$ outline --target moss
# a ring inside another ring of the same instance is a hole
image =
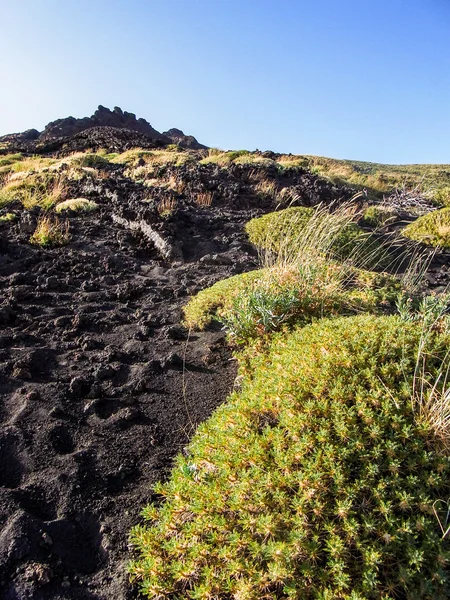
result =
[[[91,153],[86,153],[80,156],[77,156],[72,160],[73,164],[77,165],[81,167],[101,168],[107,166],[110,162],[107,157],[99,154]]]
[[[410,239],[424,243],[433,246],[450,247],[450,208],[446,208],[437,210],[422,216],[402,230],[402,234]]]
[[[231,306],[235,296],[241,292],[246,293],[252,286],[263,274],[263,270],[257,270],[234,276],[218,282],[209,288],[203,290],[189,300],[188,304],[184,307],[184,323],[189,328],[193,328],[202,330],[225,310]]]
[[[450,495],[450,460],[433,450],[431,431],[412,413],[410,397],[421,333],[417,327],[394,317],[361,316],[321,322],[275,339],[269,353],[253,358],[252,377],[245,378],[242,391],[217,410],[210,420],[200,426],[185,455],[179,456],[169,481],[154,490],[165,502],[144,508],[145,524],[135,527],[130,537],[138,558],[129,567],[133,579],[138,581],[142,593],[149,598],[196,599],[346,599],[389,598],[442,599],[450,597],[448,541],[444,541],[433,511],[433,503]],[[433,377],[441,364],[450,339],[436,335],[428,341],[426,370]]]
[[[17,215],[13,213],[7,213],[3,215],[0,215],[0,222],[13,222],[17,219]]]

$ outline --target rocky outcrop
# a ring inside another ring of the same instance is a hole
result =
[[[116,106],[112,111],[100,104],[98,108],[91,117],[86,117],[77,119],[72,116],[54,121],[49,123],[39,137],[40,140],[46,140],[50,138],[68,137],[90,128],[104,126],[130,130],[139,132],[151,138],[170,143],[170,140],[155,129],[143,118],[137,119],[135,114],[125,111]]]
[[[187,135],[186,136],[182,130],[176,128],[172,128],[162,134],[171,139],[173,143],[178,144],[184,147],[197,150],[203,149],[207,149],[207,146],[200,144],[194,136]]]
[[[100,105],[92,116],[77,119],[71,116],[50,122],[42,132],[32,129],[19,133],[8,134],[0,138],[0,143],[6,145],[8,151],[42,152],[57,151],[75,145],[66,141],[75,138],[79,140],[94,138],[94,144],[86,147],[107,147],[119,150],[128,148],[122,146],[145,148],[174,143],[192,149],[203,149],[208,148],[199,143],[195,137],[186,135],[179,129],[174,128],[162,134],[152,127],[150,123],[142,118],[136,118],[136,114],[124,111],[117,106],[112,110]],[[105,144],[99,145],[96,141],[100,142],[105,137]],[[124,133],[118,133],[121,129]]]

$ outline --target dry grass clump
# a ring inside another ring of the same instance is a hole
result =
[[[0,190],[0,207],[4,206],[10,202],[16,200],[20,201],[26,209],[35,206],[40,206],[47,209],[63,198],[66,192],[65,185],[65,176],[46,171],[33,174],[27,174],[25,177],[8,181]]]
[[[203,192],[199,193],[196,193],[192,195],[194,200],[197,205],[205,207],[209,207],[212,205],[214,196],[212,192]]]
[[[56,213],[59,213],[67,211],[78,212],[90,212],[94,211],[98,209],[98,204],[90,200],[83,198],[75,198],[71,199],[68,199],[56,205],[55,210]]]
[[[445,208],[431,212],[422,216],[402,230],[403,235],[411,239],[431,246],[450,247],[450,208]]]
[[[64,245],[68,242],[70,238],[68,221],[62,222],[56,217],[46,214],[39,218],[36,229],[30,239],[31,244],[43,247],[55,247]]]
[[[273,200],[277,197],[278,191],[278,185],[276,181],[267,179],[262,179],[254,186],[254,190],[256,194],[264,199],[268,199]]]
[[[161,217],[165,218],[173,214],[176,209],[177,205],[177,201],[173,198],[164,198],[158,202],[157,206],[157,210]]]
[[[245,377],[241,394],[234,394],[196,433],[186,453],[179,456],[169,482],[157,485],[154,492],[164,501],[143,509],[144,524],[134,527],[131,537],[136,559],[130,565],[131,575],[147,598],[246,599],[363,600],[369,598],[447,599],[450,595],[449,570],[450,552],[435,515],[438,502],[450,495],[450,459],[432,448],[433,431],[414,417],[409,400],[420,333],[414,323],[406,323],[395,317],[361,316],[321,321],[303,329],[276,336],[268,352],[251,358],[251,376]],[[450,343],[448,335],[436,332],[429,340],[426,370],[435,375]]]

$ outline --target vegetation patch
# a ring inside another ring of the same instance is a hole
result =
[[[98,209],[98,204],[94,202],[84,198],[75,198],[63,201],[56,205],[55,210],[56,213],[59,213],[67,211],[78,212],[90,212],[94,211]]]
[[[288,325],[310,323],[313,319],[331,315],[352,314],[362,311],[385,311],[387,307],[393,307],[403,287],[398,278],[384,273],[377,273],[354,268],[324,260],[320,262],[306,263],[281,268],[270,267],[235,276],[218,282],[211,287],[200,292],[189,301],[184,310],[185,323],[189,328],[203,329],[214,320],[222,321],[236,344],[248,343]]]
[[[43,215],[38,221],[36,229],[30,239],[31,244],[47,248],[65,245],[70,240],[69,227],[68,222],[63,223],[56,217],[49,215]]]
[[[315,244],[313,237],[320,236],[323,247],[323,252],[335,259],[357,258],[361,266],[372,267],[383,263],[385,253],[375,238],[365,233],[350,217],[343,221],[341,216],[336,219],[327,211],[322,208],[317,209],[302,207],[293,207],[267,214],[252,220],[246,225],[246,230],[250,240],[258,249],[278,255],[284,255],[289,259],[303,252],[307,243]]]
[[[411,400],[417,357],[421,342],[421,329],[396,317],[360,316],[322,321],[291,334],[276,336],[268,355],[258,355],[253,361],[252,376],[245,379],[243,389],[199,428],[185,455],[179,456],[170,481],[155,488],[164,502],[144,508],[145,524],[135,527],[130,538],[138,556],[129,568],[133,579],[138,582],[142,593],[150,598],[230,599],[339,599],[394,598],[449,598],[449,549],[433,510],[449,496],[449,459],[434,449],[434,434],[427,422],[416,415]],[[431,334],[427,340],[426,369],[431,378],[441,369],[450,339],[447,334]]]
[[[23,204],[24,208],[31,208],[37,206],[48,209],[61,199],[64,193],[64,180],[57,174],[47,171],[33,174],[24,174],[20,177],[10,177],[9,181],[0,188],[0,208],[15,200],[19,201]]]
[[[0,215],[0,222],[12,222],[16,220],[17,219],[17,215],[13,213],[7,213],[3,215]]]
[[[363,214],[362,223],[364,225],[375,228],[381,228],[394,222],[398,218],[398,214],[396,210],[388,206],[377,205],[373,205],[366,208]]]
[[[422,216],[402,230],[403,235],[413,240],[421,242],[433,246],[450,247],[450,208],[445,208],[431,212]]]

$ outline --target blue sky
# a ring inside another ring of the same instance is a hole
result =
[[[0,44],[2,90],[0,94],[0,134],[35,127],[41,130],[48,121],[70,115],[80,117],[92,114],[99,104],[121,107],[149,120],[158,131],[178,126],[209,146],[269,150],[391,163],[450,163],[450,0],[225,0],[21,0],[20,4],[0,0],[1,29]]]

